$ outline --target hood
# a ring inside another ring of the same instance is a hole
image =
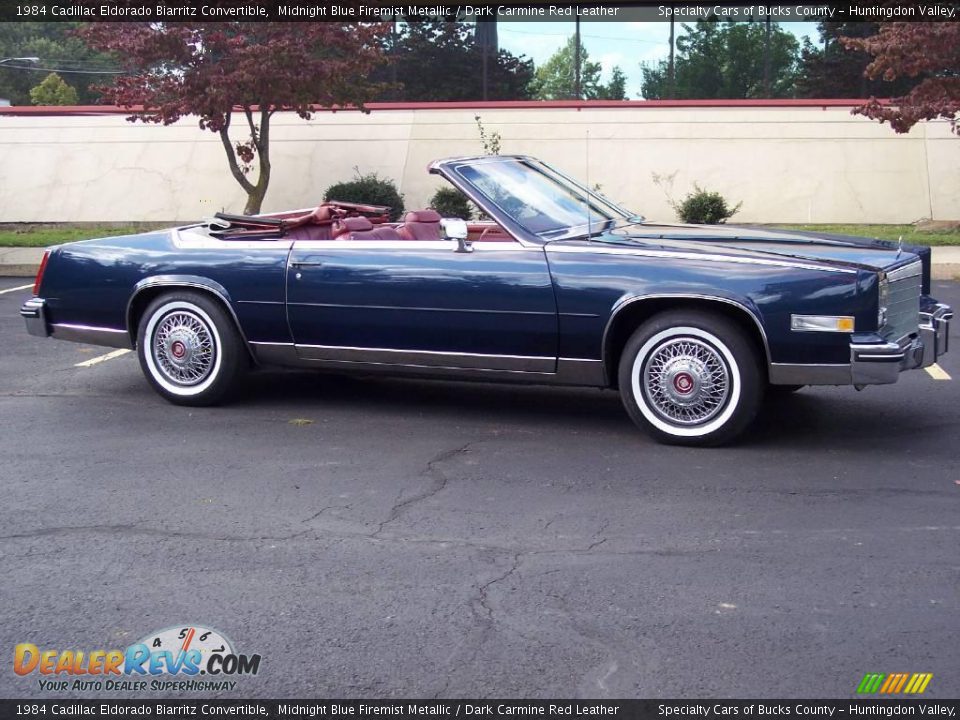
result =
[[[901,252],[895,243],[864,238],[796,232],[771,231],[755,228],[718,225],[691,225],[645,222],[613,229],[602,240],[617,245],[639,245],[692,252],[721,253],[740,256],[790,259],[873,271],[887,270],[915,261],[918,249],[906,245]]]

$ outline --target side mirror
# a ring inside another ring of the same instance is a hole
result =
[[[444,236],[447,240],[457,240],[457,246],[456,252],[461,253],[468,253],[473,251],[472,245],[468,240],[468,229],[465,221],[457,218],[446,218],[440,220]]]

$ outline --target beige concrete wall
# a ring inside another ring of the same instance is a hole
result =
[[[674,219],[664,188],[679,200],[697,183],[744,204],[735,222],[898,223],[923,219],[960,219],[960,141],[945,122],[926,123],[901,137],[882,125],[851,115],[846,107],[647,107],[632,105],[621,108],[554,108],[482,109],[486,129],[502,133],[503,152],[533,154],[592,184],[599,183],[606,195],[651,218]],[[44,116],[0,115],[0,222],[155,221],[199,219],[220,210],[239,212],[245,197],[228,172],[219,138],[186,119],[170,127],[128,123],[122,114],[91,116],[64,115]],[[407,208],[423,207],[441,180],[424,172],[429,160],[481,152],[473,109],[410,109],[316,114],[309,122],[290,114],[276,114],[273,127],[273,178],[264,211],[316,206],[328,184],[352,177],[354,167],[396,179],[406,197]],[[665,179],[660,188],[653,181],[654,173]]]

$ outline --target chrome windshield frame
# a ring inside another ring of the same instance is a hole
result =
[[[568,175],[537,159],[523,155],[502,155],[498,156],[476,156],[449,158],[433,162],[428,167],[429,173],[441,175],[462,192],[520,243],[529,246],[542,246],[557,240],[587,237],[594,233],[593,227],[597,225],[604,226],[612,220],[616,224],[622,221],[635,221],[639,217],[588,188]],[[564,187],[574,195],[594,206],[600,206],[610,211],[614,217],[603,215],[594,223],[559,228],[549,232],[549,236],[532,232],[511,217],[508,213],[460,173],[461,168],[500,162],[518,162],[527,166]]]

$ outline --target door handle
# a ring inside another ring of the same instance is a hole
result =
[[[324,262],[318,261],[294,261],[290,263],[290,266],[295,268],[300,267],[322,266]]]

